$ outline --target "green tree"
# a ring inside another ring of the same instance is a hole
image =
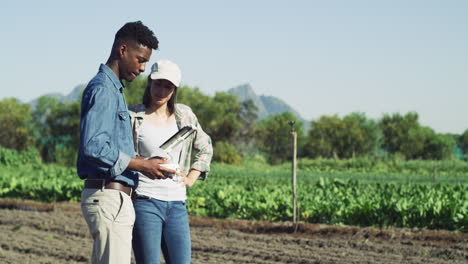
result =
[[[211,116],[208,115],[208,109],[212,102],[212,98],[202,93],[198,87],[193,88],[186,86],[182,86],[178,88],[177,95],[177,102],[190,106],[192,110],[196,115],[200,124],[201,124],[204,129],[208,124],[210,122]]]
[[[219,142],[217,142],[217,143],[214,150],[213,159],[219,162],[230,164],[239,165],[242,163],[242,157],[237,149],[231,143],[223,141]]]
[[[372,120],[367,118],[364,113],[351,113],[343,118],[343,122],[345,123],[346,130],[344,142],[345,147],[342,151],[342,156],[347,158],[372,154],[378,146],[378,138],[380,134],[379,128],[376,122]]]
[[[185,104],[191,107],[203,128],[211,137],[214,143],[222,141],[232,142],[242,129],[242,122],[240,119],[240,115],[242,108],[236,96],[222,92],[217,92],[214,97],[210,97],[204,94],[197,88],[191,88],[186,86],[180,88],[178,91],[178,102]]]
[[[256,141],[255,137],[257,129],[257,116],[258,109],[255,105],[252,100],[242,101],[240,105],[240,110],[238,114],[238,119],[241,123],[240,129],[234,137],[233,142],[241,152],[245,153],[252,152],[256,151],[255,142]]]
[[[59,101],[55,98],[47,96],[41,96],[36,103],[35,109],[32,115],[33,119],[32,125],[34,129],[32,135],[34,139],[36,147],[39,149],[42,159],[47,162],[52,162],[55,160],[54,157],[55,143],[52,134],[52,129],[48,121],[53,112],[55,112]]]
[[[397,113],[390,115],[385,115],[380,122],[379,125],[382,131],[382,145],[385,150],[392,154],[401,153],[406,159],[413,159],[418,158],[424,149],[425,139],[425,133],[428,133],[422,129],[418,121],[418,114],[414,112],[410,112],[403,116],[401,114]]]
[[[300,155],[304,141],[303,124],[296,116],[289,112],[285,112],[285,113],[268,117],[262,120],[259,125],[257,134],[259,138],[257,142],[259,149],[265,153],[269,162],[273,164],[278,164],[290,159],[292,155],[291,138],[290,132],[291,128],[289,124],[290,121],[294,121],[295,125],[294,126],[297,134],[298,150],[298,154]]]
[[[425,127],[427,131],[426,134],[424,151],[420,154],[423,159],[438,160],[450,159],[453,155],[453,150],[455,147],[456,143],[452,136],[448,135],[443,135],[435,133],[432,129]]]
[[[123,82],[125,86],[124,92],[125,98],[127,105],[140,104],[142,103],[142,99],[146,88],[148,79],[148,75],[140,75],[132,81],[131,82],[123,81]]]
[[[304,150],[305,155],[313,158],[318,157],[324,157],[328,158],[332,157],[336,159],[341,158],[353,158],[357,156],[370,155],[377,148],[378,142],[379,130],[375,121],[366,118],[365,114],[361,113],[352,113],[341,119],[336,115],[332,116],[322,116],[319,120],[311,122],[311,126]]]
[[[250,123],[254,123],[255,109],[253,105],[248,103],[240,104],[236,96],[222,92],[217,92],[213,98],[204,94],[197,88],[192,88],[185,86],[178,89],[178,102],[190,106],[197,117],[204,130],[211,138],[214,145],[214,161],[237,164],[241,162],[244,141],[247,142],[252,138],[246,139],[254,134],[248,130],[255,126]],[[237,154],[231,158],[225,158],[233,154],[234,150]]]
[[[381,121],[380,124],[383,134],[382,139],[382,145],[389,153],[394,154],[400,153],[407,159],[447,159],[451,157],[455,144],[454,140],[448,135],[441,135],[434,132],[431,128],[421,126],[418,121],[418,114],[414,112],[410,112],[403,116],[398,113],[391,115],[385,115]]]
[[[56,162],[65,165],[73,166],[76,161],[76,157],[79,141],[80,104],[80,101],[68,102],[60,102],[55,98],[43,96],[38,99],[35,110],[33,113],[33,121],[34,133],[32,134],[35,140],[37,148],[39,149],[42,157],[45,162]]]
[[[331,158],[329,157],[339,158],[341,154],[341,151],[344,147],[342,140],[345,136],[346,130],[345,132],[346,125],[337,115],[329,116],[320,116],[320,119],[316,121],[312,121],[306,143],[304,147],[304,155],[315,158],[316,157],[322,157]]]
[[[224,92],[217,92],[213,98],[213,100],[207,106],[208,108],[205,113],[207,116],[204,118],[210,118],[207,121],[206,129],[212,137],[214,142],[221,141],[232,141],[242,128],[242,124],[238,117],[241,109],[238,99],[235,95],[228,94]]]
[[[460,147],[465,155],[466,159],[468,156],[468,129],[466,130],[465,130],[463,134],[458,138],[458,142],[457,142]]]
[[[30,128],[28,124],[31,120],[31,109],[29,105],[20,103],[17,99],[13,98],[4,98],[0,103],[0,122],[1,126],[0,133],[0,145],[7,148],[19,150],[22,150],[30,146],[32,142],[30,135]]]
[[[47,121],[51,129],[51,136],[53,136],[55,148],[53,161],[63,165],[74,166],[76,162],[78,148],[79,146],[79,135],[80,113],[80,101],[73,101],[75,102],[59,103],[56,108]]]

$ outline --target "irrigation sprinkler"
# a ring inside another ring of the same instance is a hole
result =
[[[289,124],[291,128],[290,132],[292,140],[292,191],[293,213],[293,218],[294,232],[298,231],[297,230],[298,225],[297,216],[297,201],[296,182],[297,184],[296,177],[296,167],[297,145],[297,136],[296,132],[294,128],[295,121],[290,121]]]

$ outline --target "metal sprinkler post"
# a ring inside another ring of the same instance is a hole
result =
[[[297,230],[297,201],[296,182],[297,184],[296,177],[296,167],[297,145],[297,136],[296,132],[294,128],[295,121],[290,121],[289,124],[291,126],[291,130],[290,132],[292,140],[292,192],[293,198],[292,196],[293,206],[293,218],[294,232],[298,231]]]

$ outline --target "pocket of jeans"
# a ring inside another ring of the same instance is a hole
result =
[[[152,198],[144,195],[141,195],[137,194],[134,200],[134,202],[137,201],[148,201]]]
[[[186,201],[182,201],[184,200],[180,201],[178,201],[174,204],[179,207],[186,208]]]

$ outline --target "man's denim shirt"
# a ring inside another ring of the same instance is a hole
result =
[[[124,87],[113,71],[105,65],[101,64],[99,71],[95,77],[90,81],[83,93],[81,107],[80,136],[80,144],[77,163],[77,171],[80,178],[85,179],[104,179],[107,181],[118,181],[132,187],[136,187],[138,175],[135,171],[127,170],[131,157],[135,157],[131,126],[129,114],[123,92]]]

